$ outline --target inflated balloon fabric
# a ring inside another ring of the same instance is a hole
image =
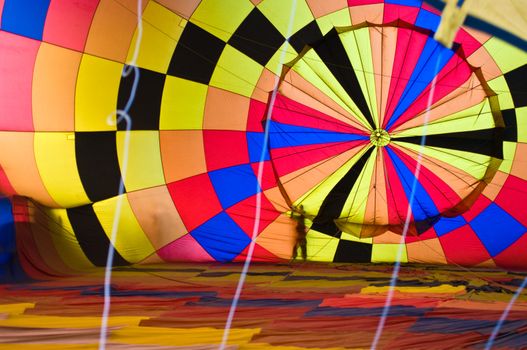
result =
[[[440,11],[419,0],[320,1],[299,0],[295,3],[279,0],[143,1],[140,36],[135,0],[30,1],[6,0],[0,3],[0,193],[16,197],[13,204],[19,244],[26,268],[54,273],[105,265],[118,200],[122,201],[115,244],[117,265],[179,261],[244,261],[254,230],[257,235],[254,256],[257,261],[290,260],[296,239],[297,209],[302,205],[306,226],[308,260],[342,262],[395,262],[402,234],[407,232],[400,255],[403,262],[418,262],[527,268],[527,215],[522,203],[527,203],[527,126],[526,52],[500,39],[470,27],[461,27],[449,49],[432,38],[440,22]],[[135,91],[130,111],[130,125],[117,117]],[[138,44],[139,49],[134,71],[128,68]],[[124,193],[119,196],[119,183],[124,174]]]

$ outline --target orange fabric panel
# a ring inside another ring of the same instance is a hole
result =
[[[75,88],[79,65],[82,55],[75,51],[69,50],[56,46],[42,43],[38,53],[35,65],[33,80],[32,98],[33,102],[33,120],[35,131],[74,131],[74,114]]]
[[[158,3],[169,9],[173,12],[187,19],[189,18],[198,6],[201,0],[186,0],[182,1],[166,0],[154,0]]]
[[[137,15],[136,10],[137,4],[136,0],[124,0],[117,2],[113,0],[101,0],[94,16],[91,26],[85,49],[86,53],[116,61],[122,63],[126,61],[132,38],[137,26]],[[142,1],[143,10],[148,1]]]
[[[0,132],[0,162],[11,184],[18,194],[31,197],[43,204],[50,207],[59,207],[49,194],[42,181],[38,170],[34,154],[34,134],[31,132]]]
[[[439,264],[446,264],[447,262],[440,242],[438,238],[426,240],[413,242],[406,245],[408,260],[410,262],[418,263]]]
[[[131,192],[127,195],[131,207],[137,220],[143,231],[154,247],[157,250],[186,234],[187,231],[165,185],[138,191]]]
[[[207,171],[204,155],[203,136],[201,130],[179,130],[177,131],[160,131],[160,144],[163,167],[166,183],[172,182],[203,173]]]
[[[349,7],[350,14],[352,25],[355,25],[366,22],[377,24],[381,24],[383,20],[384,8],[384,4],[380,3],[378,4],[374,4],[359,6]]]
[[[203,121],[203,129],[216,130],[237,130],[244,131],[247,125],[247,121],[250,99],[244,96],[214,87],[210,87],[208,88]]]
[[[319,18],[330,13],[335,12],[344,8],[347,6],[347,0],[326,0],[322,1],[316,0],[305,0],[310,8],[312,13],[315,18]]]

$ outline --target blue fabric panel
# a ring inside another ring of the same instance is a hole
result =
[[[192,237],[196,239],[203,248],[215,259],[222,262],[229,262],[242,252],[250,242],[250,239],[234,221],[224,212],[220,213],[197,228],[190,233]],[[228,231],[229,236],[220,233]]]
[[[454,333],[461,333],[476,332],[482,334],[491,334],[496,323],[496,320],[479,320],[461,319],[437,317],[438,318],[430,317],[418,319],[410,329],[411,332],[420,333],[443,333],[447,334]],[[519,320],[517,321],[505,321],[502,328],[502,333],[506,332],[510,332],[527,325],[527,320]]]
[[[15,239],[15,235],[14,218],[13,218],[11,205],[9,199],[5,198],[0,198],[0,265],[6,264],[12,259],[15,254],[16,248]]]
[[[417,7],[421,7],[422,3],[422,0],[385,0],[385,3],[390,4],[394,4],[410,6]]]
[[[384,307],[362,308],[348,308],[326,307],[320,307],[307,312],[306,317],[330,316],[345,317],[381,317]],[[428,312],[432,310],[431,308],[417,308],[413,306],[393,305],[389,310],[388,316],[422,317]]]
[[[443,46],[432,38],[429,38],[426,43],[422,51],[417,63],[396,107],[387,124],[387,130],[391,127],[433,80],[435,75],[439,73],[453,56],[454,52],[450,49]]]
[[[261,190],[258,184],[256,176],[251,166],[247,164],[243,164],[214,171],[208,173],[222,207],[226,209],[239,202],[257,193]]]
[[[441,236],[450,232],[465,225],[467,223],[465,219],[461,216],[451,218],[441,217],[439,221],[434,225],[434,228],[438,236]]]
[[[22,282],[30,280],[22,268],[16,252],[16,235],[14,218],[12,212],[12,207],[9,198],[0,197],[0,283]]]
[[[4,6],[2,16],[2,30],[10,32],[38,40],[42,40],[43,31],[50,0],[6,0]]]
[[[238,302],[238,306],[243,307],[315,307],[320,304],[323,300],[317,299],[302,300],[282,299],[240,299]],[[229,307],[232,303],[232,299],[228,298],[208,297],[203,297],[197,302],[189,302],[185,305],[216,307]]]
[[[441,17],[437,15],[426,10],[421,9],[416,20],[415,24],[419,27],[428,29],[434,32],[436,32],[440,22]]]
[[[414,199],[411,207],[414,218],[417,221],[428,219],[438,216],[439,212],[433,201],[419,181],[417,181],[415,188]],[[409,201],[412,194],[412,188],[415,178],[414,174],[402,161],[394,152],[390,147],[386,147],[387,152],[398,174],[404,189],[406,195]]]
[[[262,154],[262,149],[264,146],[264,140],[265,134],[260,132],[247,132],[247,140],[249,155],[250,162],[260,162]],[[264,152],[264,156],[263,160],[265,161],[270,160],[269,148],[270,147],[266,146]]]
[[[470,225],[484,245],[492,257],[496,256],[508,247],[524,234],[527,230],[527,229],[503,209],[494,203],[492,203],[476,217],[470,222]]]
[[[345,133],[340,133],[312,128],[288,125],[271,121],[269,125],[270,136],[270,145],[272,149],[286,147],[329,143],[342,142],[361,140],[369,140],[369,136]]]

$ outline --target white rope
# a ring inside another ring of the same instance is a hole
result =
[[[130,133],[132,125],[132,121],[129,114],[129,111],[134,101],[139,81],[139,70],[136,65],[138,55],[143,31],[141,18],[142,8],[142,0],[137,0],[137,36],[133,55],[131,61],[127,63],[128,66],[123,69],[122,77],[127,77],[134,73],[134,80],[128,101],[124,108],[115,112],[108,116],[107,123],[111,125],[124,121],[126,124],[126,128],[123,149],[123,155],[121,169],[121,176],[118,193],[110,238],[110,243],[108,249],[104,280],[104,303],[100,329],[99,346],[99,350],[105,350],[107,341],[108,321],[111,305],[111,285],[112,269],[115,251],[114,247],[117,237],[124,195],[124,185],[127,171],[129,156]],[[114,116],[116,117],[114,122]]]

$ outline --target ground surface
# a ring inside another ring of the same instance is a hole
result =
[[[393,266],[371,265],[323,265],[300,264],[252,265],[233,322],[227,349],[337,349],[370,348],[386,298]],[[233,294],[240,276],[242,265],[218,264],[178,264],[170,265],[120,269],[113,274],[111,307],[107,349],[216,349],[221,341]],[[503,310],[526,274],[489,270],[469,270],[451,267],[407,266],[402,268],[390,311],[377,349],[434,349],[483,348]],[[103,301],[102,276],[100,271],[85,275],[42,282],[0,286],[0,349],[36,349],[86,349],[97,348]],[[506,349],[527,348],[527,296],[525,292],[515,304],[494,344],[494,348]]]

